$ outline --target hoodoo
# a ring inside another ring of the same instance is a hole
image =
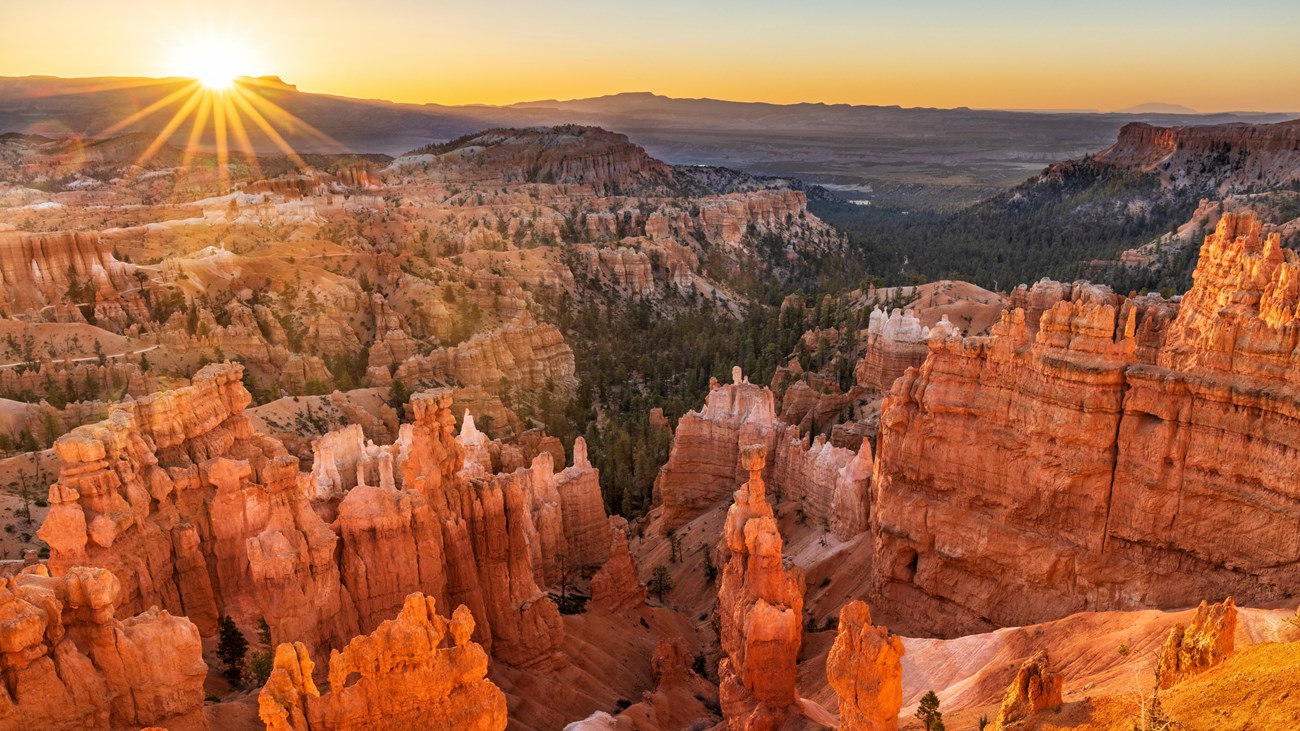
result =
[[[886,628],[872,625],[870,611],[865,602],[853,601],[841,608],[835,642],[828,653],[826,663],[828,681],[838,699],[840,722],[839,728],[845,731],[896,731],[903,698],[903,676],[902,659],[905,653],[901,639],[890,634]]]
[[[762,474],[767,450],[761,445],[746,445],[740,449],[740,465],[748,472],[749,480],[737,490],[726,520],[724,543],[730,555],[724,568],[719,591],[718,606],[722,647],[726,655],[718,667],[723,715],[731,731],[759,731],[782,728],[797,712],[796,663],[801,640],[804,581],[801,571],[783,566],[782,540],[770,505],[767,501]]]

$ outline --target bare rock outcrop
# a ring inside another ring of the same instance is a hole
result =
[[[576,437],[573,448],[573,464],[555,476],[556,488],[560,501],[564,539],[567,546],[567,560],[582,571],[591,571],[604,564],[610,555],[604,499],[599,485],[599,474],[590,464],[584,437]]]
[[[254,432],[243,410],[251,400],[241,381],[240,365],[211,365],[195,375],[192,385],[119,404],[104,422],[80,427],[56,441],[55,450],[66,466],[49,493],[51,511],[38,533],[51,547],[50,568],[58,576],[82,564],[107,568],[122,582],[122,598],[116,610],[124,618],[155,605],[188,617],[207,635],[215,632],[218,615],[227,613],[251,624],[263,616],[277,636],[340,643],[356,631],[355,615],[341,583],[334,557],[338,538],[310,506],[306,481],[280,443]]]
[[[1300,576],[1300,543],[1293,526],[1300,507],[1286,465],[1300,464],[1293,362],[1300,340],[1296,319],[1300,259],[1262,236],[1254,220],[1227,215],[1205,242],[1193,285],[1172,321],[1165,305],[1119,297],[1100,287],[1075,283],[1041,314],[1038,331],[1031,338],[1024,309],[1008,309],[990,337],[932,340],[926,363],[898,380],[883,406],[873,482],[872,514],[878,553],[873,572],[882,595],[917,607],[915,629],[946,633],[1000,625],[1023,625],[1083,610],[1183,606],[1208,593],[1267,600],[1285,596]],[[1144,341],[1159,344],[1154,358],[1142,355]],[[1008,590],[1021,598],[1013,603],[1002,600]],[[1070,593],[1046,588],[1071,585]]]
[[[1058,709],[1063,703],[1064,676],[1053,669],[1047,651],[1040,651],[1021,665],[1007,691],[993,724],[994,731],[1017,728],[1029,717],[1042,711]]]
[[[855,381],[860,385],[869,387],[877,391],[888,391],[893,382],[909,368],[919,366],[925,359],[928,352],[926,341],[929,336],[928,328],[923,328],[920,320],[911,309],[905,311],[897,308],[888,313],[879,309],[872,311],[868,324],[867,347],[865,355],[855,368]]]
[[[741,449],[741,464],[750,478],[737,492],[726,519],[724,543],[729,555],[720,583],[718,605],[721,644],[725,655],[719,665],[720,704],[728,727],[734,731],[779,728],[798,713],[799,694],[796,685],[796,663],[801,642],[804,581],[801,569],[785,567],[782,555],[782,539],[765,492],[762,474],[767,449],[761,445],[747,445]]]
[[[694,518],[705,508],[724,499],[744,477],[738,462],[741,445],[763,444],[774,448],[777,435],[784,425],[777,419],[772,392],[767,389],[749,383],[735,367],[732,384],[712,388],[701,411],[690,411],[679,420],[667,463],[661,470],[655,482],[655,493],[664,505],[664,524],[666,528],[674,527]]]
[[[1156,672],[1157,685],[1161,688],[1168,688],[1183,679],[1201,673],[1223,662],[1234,650],[1238,615],[1235,601],[1230,596],[1225,601],[1211,605],[1204,601],[1200,603],[1189,625],[1178,624],[1171,629],[1157,661]]]
[[[132,729],[159,724],[180,731],[205,729],[203,683],[207,673],[198,630],[188,619],[154,608],[119,622],[114,615],[122,588],[113,574],[103,569],[79,567],[53,579],[38,564],[37,569],[0,582],[0,667],[5,681],[0,687],[0,730],[13,731],[32,729]]]
[[[655,484],[655,495],[664,506],[662,529],[671,529],[695,517],[709,507],[720,502],[744,480],[748,472],[740,463],[741,445],[762,444],[773,458],[763,473],[777,499],[799,501],[811,519],[825,523],[839,538],[846,539],[868,528],[872,461],[869,442],[863,441],[858,452],[834,446],[821,436],[811,439],[799,437],[800,427],[784,423],[776,415],[772,390],[749,383],[737,367],[733,371],[733,383],[712,387],[703,409],[686,413],[678,422],[667,463],[661,469]]]
[[[398,366],[395,377],[405,383],[415,383],[423,381],[452,382],[467,386],[480,386],[496,392],[512,387],[538,389],[553,385],[562,390],[571,390],[575,384],[575,363],[573,353],[558,329],[548,323],[538,323],[525,311],[516,319],[499,328],[477,335],[454,347],[438,349],[426,356],[417,356],[407,359]]]
[[[611,536],[608,559],[591,579],[591,606],[615,612],[627,612],[646,605],[646,588],[639,580],[635,563],[630,555],[627,539],[627,520],[619,516],[611,516],[608,520],[608,529]]]
[[[869,607],[864,602],[855,600],[841,608],[836,639],[826,659],[827,678],[839,701],[840,728],[844,731],[896,731],[903,698],[902,681],[902,658],[905,652],[901,639],[890,634],[886,628],[872,625]]]
[[[89,319],[120,332],[132,321],[148,321],[148,308],[138,292],[140,283],[131,276],[134,267],[114,259],[109,245],[102,241],[96,232],[25,233],[8,231],[0,233],[0,308],[9,313],[31,312],[35,315],[61,322],[83,322]]]
[[[277,649],[272,672],[258,699],[260,717],[269,731],[348,731],[421,728],[463,731],[502,731],[506,726],[506,696],[487,678],[488,654],[471,639],[475,621],[466,606],[459,606],[449,621],[436,613],[434,599],[415,593],[406,598],[396,618],[383,621],[373,633],[354,638],[342,652],[334,651],[329,658],[329,691],[321,695],[313,681],[314,663],[303,644],[281,644]],[[452,643],[443,645],[449,634]],[[348,682],[354,674],[360,679]]]
[[[870,486],[873,464],[870,441],[863,440],[857,452],[834,446],[821,435],[812,440],[791,438],[788,432],[777,441],[775,465],[772,475],[773,492],[781,499],[800,501],[807,515],[824,523],[840,540],[846,540],[867,530],[869,522]]]

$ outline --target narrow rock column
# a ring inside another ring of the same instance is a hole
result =
[[[796,662],[801,641],[804,577],[798,568],[785,569],[782,557],[782,541],[771,506],[766,501],[762,475],[767,449],[761,445],[749,445],[741,448],[741,466],[749,472],[749,480],[737,490],[726,520],[724,539],[731,556],[724,569],[719,595],[722,647],[727,656],[719,664],[720,702],[728,728],[737,731],[779,728],[797,709],[799,698],[796,686]]]

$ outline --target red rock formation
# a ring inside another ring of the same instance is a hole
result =
[[[1253,186],[1257,189],[1282,185],[1300,177],[1300,125],[1295,120],[1273,124],[1240,124],[1168,127],[1160,127],[1142,123],[1130,123],[1120,130],[1115,144],[1092,157],[1096,164],[1157,173],[1167,178],[1198,160],[1223,154],[1239,155],[1243,159],[1234,167],[1236,172],[1221,184],[1223,191]]]
[[[405,383],[417,383],[423,381],[447,382],[452,381],[468,386],[481,386],[496,391],[511,387],[538,389],[554,385],[563,390],[572,388],[574,381],[574,355],[560,332],[552,325],[535,323],[525,311],[517,320],[485,334],[479,334],[453,348],[438,349],[427,356],[416,356],[405,361],[398,367],[395,377]]]
[[[599,474],[589,462],[586,443],[584,437],[576,437],[573,449],[573,465],[554,476],[560,501],[564,537],[567,548],[567,559],[573,566],[585,571],[594,569],[604,564],[610,555],[604,499],[599,485]]]
[[[678,423],[668,461],[661,469],[654,487],[655,493],[664,506],[663,527],[667,529],[683,524],[733,491],[744,473],[737,464],[741,445],[758,443],[774,447],[777,434],[784,426],[776,417],[772,393],[766,389],[751,385],[743,378],[739,368],[734,368],[732,384],[711,389],[703,409],[684,414]]]
[[[870,481],[873,468],[870,442],[863,440],[857,452],[836,447],[821,436],[813,440],[791,438],[788,433],[778,441],[772,480],[775,494],[783,500],[798,500],[808,517],[824,522],[825,526],[841,540],[846,540],[868,529],[869,519]]]
[[[1222,662],[1234,650],[1237,625],[1237,609],[1234,600],[1230,597],[1223,602],[1210,605],[1202,600],[1190,624],[1186,626],[1179,624],[1171,629],[1157,662],[1156,678],[1159,688],[1168,688],[1183,679],[1200,673]]]
[[[720,696],[723,713],[729,729],[777,729],[797,713],[796,662],[801,642],[804,581],[802,571],[783,567],[782,542],[770,504],[766,500],[762,472],[767,449],[761,445],[747,445],[741,449],[741,464],[750,478],[735,494],[735,501],[728,512],[723,541],[730,555],[723,572],[718,601],[721,646],[726,655],[719,665]]]
[[[206,633],[215,632],[218,614],[230,614],[251,623],[263,616],[277,636],[340,643],[356,631],[355,617],[340,582],[334,556],[338,539],[312,510],[296,462],[279,443],[255,433],[242,410],[251,399],[242,385],[240,366],[210,366],[194,376],[193,385],[120,404],[105,422],[79,428],[59,439],[54,450],[67,465],[50,491],[50,513],[38,534],[51,546],[50,568],[57,576],[79,565],[104,566],[120,578],[124,592],[117,612],[126,617],[154,604],[190,618]]]
[[[670,455],[655,483],[656,497],[665,505],[660,529],[673,529],[717,503],[744,478],[746,471],[739,463],[741,444],[763,444],[774,458],[765,475],[776,498],[799,502],[809,518],[825,525],[843,540],[863,532],[868,526],[872,461],[869,442],[861,441],[858,452],[833,446],[820,436],[812,440],[798,438],[799,427],[787,424],[775,416],[771,390],[748,383],[735,368],[732,384],[713,387],[702,410],[683,415],[674,434]]]
[[[1123,301],[1099,288],[1077,286],[1043,313],[1038,333],[1030,339],[1023,310],[1008,310],[992,336],[933,344],[925,365],[899,380],[883,408],[875,477],[876,579],[885,596],[917,606],[918,629],[944,632],[993,624],[1026,624],[1079,610],[1182,605],[1207,592],[1276,599],[1300,576],[1300,545],[1293,527],[1299,506],[1285,465],[1300,462],[1289,396],[1294,381],[1286,365],[1300,340],[1293,287],[1300,260],[1260,237],[1251,220],[1228,216],[1206,241],[1193,288],[1170,323],[1166,306]],[[1139,353],[1142,338],[1161,343],[1152,366]],[[1014,603],[1002,600],[1009,590],[1020,598]]]
[[[897,308],[887,315],[884,311],[877,309],[870,314],[866,354],[854,369],[855,380],[859,385],[879,391],[888,391],[893,382],[909,368],[918,366],[924,361],[928,351],[926,341],[929,335],[928,329],[922,327],[920,321],[910,309],[905,312]]]
[[[30,313],[41,318],[64,322],[82,322],[88,314],[120,332],[132,321],[143,322],[148,321],[148,310],[138,293],[139,283],[131,275],[133,267],[116,260],[97,234],[77,232],[39,233],[0,232],[0,308],[9,313]],[[74,292],[74,279],[77,302],[69,300],[69,293]]]
[[[609,558],[591,579],[591,606],[614,612],[625,613],[646,606],[646,587],[639,581],[636,566],[630,554],[627,541],[627,520],[619,516],[613,516],[608,519],[610,533],[612,537],[609,549]]]
[[[827,655],[826,664],[828,682],[838,697],[840,720],[839,728],[845,731],[896,731],[902,703],[902,658],[905,653],[901,638],[891,635],[885,627],[872,626],[869,607],[863,602],[854,600],[841,609],[835,642]]]
[[[1032,715],[1042,711],[1059,709],[1062,704],[1064,678],[1062,674],[1053,670],[1046,651],[1040,651],[1022,664],[1007,691],[993,724],[994,731],[1017,728]]]
[[[369,485],[362,483],[350,490],[339,505],[338,514],[333,527],[341,539],[342,548],[339,559],[339,570],[342,581],[349,591],[363,632],[376,627],[384,617],[391,616],[411,592],[424,592],[434,599],[445,596],[447,582],[442,529],[439,520],[422,494],[380,485]]]
[[[264,616],[275,636],[315,647],[339,647],[359,630],[371,628],[400,605],[404,592],[417,591],[465,602],[484,614],[483,630],[502,661],[519,667],[549,663],[562,637],[557,609],[536,585],[528,536],[534,526],[520,474],[471,482],[457,478],[464,455],[451,435],[450,392],[419,394],[411,402],[415,422],[404,426],[395,446],[363,445],[355,427],[319,445],[314,486],[278,443],[253,433],[242,410],[248,402],[237,366],[212,366],[199,373],[190,386],[121,405],[106,422],[78,429],[58,442],[57,450],[68,466],[51,490],[53,507],[41,533],[51,546],[51,567],[60,575],[85,562],[106,566],[125,577],[119,610],[124,616],[154,602],[187,614],[212,633],[219,613],[252,623]],[[308,497],[314,491],[338,503],[333,529],[321,521]],[[542,473],[555,486],[548,455]],[[563,535],[557,512],[556,535]],[[346,473],[350,483],[335,484]]]
[[[269,731],[348,731],[421,728],[451,731],[502,731],[506,726],[506,696],[487,678],[488,656],[471,638],[475,621],[466,606],[459,606],[449,622],[435,612],[435,600],[416,593],[407,597],[395,619],[385,620],[373,633],[354,638],[342,652],[332,652],[329,662],[329,692],[321,695],[313,681],[314,663],[303,644],[281,644],[276,651],[273,671],[258,699],[260,717]],[[453,643],[449,646],[442,645],[449,633]],[[348,682],[351,675],[360,676],[355,682]]]
[[[120,622],[114,618],[121,585],[108,570],[78,567],[55,579],[43,575],[43,566],[36,571],[0,581],[0,667],[5,681],[0,690],[0,729],[136,729],[146,725],[164,725],[177,731],[207,729],[203,713],[203,682],[207,673],[197,628],[186,619],[155,608]]]

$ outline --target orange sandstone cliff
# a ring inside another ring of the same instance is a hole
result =
[[[1283,372],[1296,347],[1297,256],[1260,237],[1254,222],[1228,215],[1206,240],[1192,290],[1183,299],[1176,318],[1166,322],[1163,307],[1119,297],[1103,287],[1076,284],[1046,308],[1033,329],[1023,308],[1007,310],[989,337],[934,339],[924,365],[899,378],[882,408],[871,507],[877,554],[874,569],[876,591],[889,600],[916,608],[913,630],[946,633],[1039,621],[1083,610],[1187,605],[1206,595],[1233,593],[1256,600],[1284,597],[1300,575],[1300,544],[1293,527],[1300,499],[1290,487],[1289,466],[1300,460],[1292,382]]]
[[[322,694],[313,681],[314,664],[304,644],[283,644],[277,649],[272,672],[258,699],[259,715],[269,731],[333,731],[425,728],[464,731],[500,731],[506,727],[506,695],[487,679],[488,654],[471,639],[475,620],[465,606],[458,607],[449,621],[435,612],[435,600],[416,593],[407,597],[396,619],[383,621],[373,633],[354,638],[341,652],[334,650],[329,659],[329,691]]]
[[[79,566],[56,578],[46,576],[42,566],[34,573],[23,573],[0,583],[0,667],[5,681],[0,689],[0,730],[13,731],[36,729],[130,729],[158,725],[181,731],[206,729],[203,682],[207,673],[197,628],[188,619],[154,608],[121,621],[115,618],[122,587],[110,571]]]

